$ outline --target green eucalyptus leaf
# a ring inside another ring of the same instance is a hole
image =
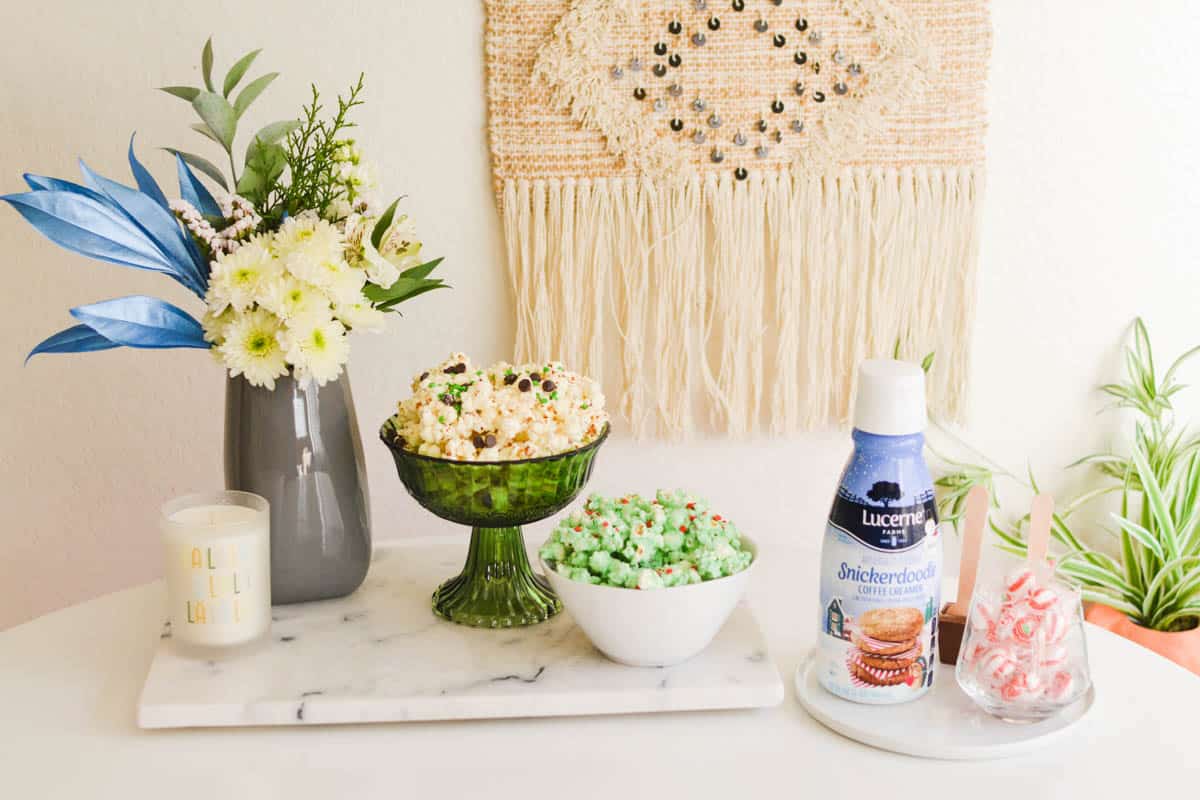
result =
[[[210,140],[218,144],[223,146],[223,144],[209,128],[204,123],[193,123],[189,127],[194,131],[204,136]]]
[[[191,103],[199,94],[201,90],[195,87],[181,86],[167,86],[165,87],[159,87],[160,90]]]
[[[211,92],[215,91],[214,85],[212,81],[213,53],[212,40],[211,35],[206,42],[202,51],[201,64],[204,82],[207,90]]]
[[[378,220],[372,232],[370,241],[375,248],[379,247],[385,234],[392,224],[397,206],[401,198],[397,198],[385,211]]]
[[[225,77],[223,84],[223,95],[227,98],[236,86],[257,56],[261,52],[260,48],[247,54],[237,61],[230,69]]]
[[[231,151],[237,128],[237,118],[233,108],[223,96],[214,92],[201,92],[193,102],[193,107],[227,152]]]
[[[272,72],[259,77],[248,84],[239,92],[234,102],[234,108],[236,115],[240,118],[246,110],[280,73]]]
[[[219,168],[210,161],[198,155],[171,148],[162,148],[168,152],[181,158],[190,166],[202,172],[216,182],[228,192],[228,186],[224,176]]]
[[[274,144],[285,137],[289,133],[300,125],[299,120],[276,121],[265,126],[257,132],[248,146],[246,156],[248,162],[253,152],[259,144],[266,145]]]
[[[286,167],[286,153],[281,145],[274,143],[266,143],[256,139],[248,149],[246,162],[242,177],[238,181],[237,190],[239,194],[249,199],[257,206],[264,202]]]

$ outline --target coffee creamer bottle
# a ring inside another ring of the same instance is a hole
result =
[[[924,372],[917,365],[891,360],[867,360],[860,365],[853,434],[855,448],[844,471],[831,510],[822,547],[819,632],[816,659],[819,682],[831,693],[852,701],[876,704],[900,703],[920,697],[933,685],[942,564],[942,555],[932,480],[922,455],[926,417]]]

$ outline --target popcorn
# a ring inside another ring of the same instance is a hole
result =
[[[486,369],[477,369],[465,355],[456,352],[440,364],[417,377],[412,384],[413,396],[401,402],[392,422],[400,446],[423,455],[454,460],[495,462],[545,457],[577,449],[598,438],[608,423],[604,396],[596,382],[564,369],[560,363],[512,365],[502,362]]]
[[[652,501],[635,494],[613,499],[593,494],[581,513],[576,512],[559,522],[539,552],[543,560],[560,575],[582,582],[625,588],[647,590],[687,585],[731,575],[748,568],[752,559],[733,523],[709,511],[706,502],[687,493],[660,491]]]

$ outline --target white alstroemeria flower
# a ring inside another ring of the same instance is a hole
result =
[[[381,251],[390,256],[418,256],[422,243],[418,240],[415,223],[408,215],[403,215],[393,221],[381,240]]]
[[[293,366],[297,380],[303,381],[313,379],[321,386],[338,378],[349,355],[349,345],[345,328],[341,322],[312,315],[295,319],[279,334],[279,342],[285,349],[287,359]]]
[[[382,331],[386,325],[386,313],[377,309],[367,301],[355,304],[337,306],[334,310],[335,316],[349,329],[353,331],[374,332]]]
[[[386,289],[395,284],[402,270],[392,261],[379,252],[371,242],[369,236],[363,239],[363,258],[365,266],[367,280],[374,284]]]
[[[284,350],[278,338],[282,327],[279,319],[264,309],[257,309],[237,315],[227,328],[225,341],[219,348],[219,352],[232,377],[244,375],[251,384],[273,390],[277,378],[287,374],[288,366]]]
[[[268,248],[266,236],[255,236],[232,253],[219,253],[211,266],[209,291],[206,298],[213,313],[220,313],[227,305],[239,311],[248,310],[254,303],[261,288],[282,273],[282,266]]]

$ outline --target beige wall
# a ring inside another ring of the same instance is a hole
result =
[[[1112,425],[1090,387],[1114,374],[1123,329],[1134,314],[1144,314],[1164,355],[1198,342],[1200,201],[1200,86],[1193,57],[1200,21],[1194,2],[1002,2],[996,5],[990,168],[969,438],[1018,469],[1027,455],[1045,473],[1108,441]],[[369,89],[359,131],[388,188],[405,192],[431,252],[444,254],[455,291],[431,295],[392,321],[388,334],[356,340],[352,374],[369,462],[376,535],[381,539],[452,530],[420,513],[405,496],[372,432],[404,390],[409,374],[455,347],[487,360],[502,357],[511,337],[510,310],[489,183],[481,54],[482,10],[476,0],[358,2],[325,16],[316,2],[77,2],[38,3],[38,12],[0,25],[0,189],[19,192],[23,170],[69,177],[79,155],[104,174],[124,176],[127,136],[136,127],[146,163],[166,181],[170,161],[151,146],[202,148],[183,103],[151,90],[156,85],[197,81],[198,45],[215,32],[219,66],[253,47],[265,47],[258,68],[284,72],[257,109],[265,121],[295,112],[312,80],[331,93],[365,70]],[[84,260],[51,246],[7,208],[0,210],[0,375],[0,629],[56,608],[158,576],[156,508],[173,494],[220,486],[222,378],[201,352],[122,352],[21,361],[34,342],[69,323],[68,306],[140,291],[188,304],[185,292],[166,280]],[[593,485],[603,491],[682,484],[705,492],[761,539],[801,537],[815,546],[847,441],[831,432],[795,440],[732,445],[712,441],[673,447],[616,441],[606,447]],[[1200,417],[1200,390],[1182,400]]]

